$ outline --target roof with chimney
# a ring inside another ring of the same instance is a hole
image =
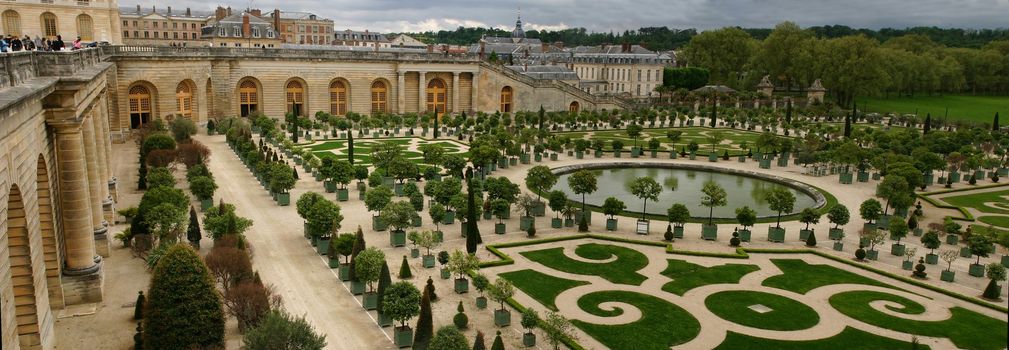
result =
[[[280,19],[303,20],[310,20],[331,21],[331,20],[317,16],[316,14],[309,12],[283,11],[280,11]],[[264,13],[266,16],[272,18],[273,16],[273,11],[268,13]]]
[[[334,36],[336,40],[347,41],[379,42],[390,42],[384,35],[380,33],[367,31],[355,31],[348,29],[343,31],[335,31]]]
[[[579,80],[578,75],[573,70],[561,65],[511,65],[506,67],[527,76],[538,79],[572,80]]]
[[[119,7],[120,16],[126,18],[134,18],[155,17],[177,19],[184,19],[205,20],[213,16],[215,12],[207,11],[192,10],[188,7],[183,9],[177,8],[173,9],[171,6],[159,8],[155,6],[147,8],[142,8],[139,4],[135,7],[123,6]]]
[[[205,26],[201,29],[201,38],[212,38],[216,37],[227,38],[244,37],[243,28],[243,23],[246,16],[248,17],[251,33],[247,34],[253,38],[275,38],[277,37],[273,24],[269,21],[247,12],[238,12],[215,21]]]
[[[410,36],[404,34],[400,34],[390,39],[390,43],[392,47],[421,48],[426,48],[428,45]]]

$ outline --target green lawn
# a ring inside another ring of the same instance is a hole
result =
[[[633,349],[637,350],[666,349],[672,346],[686,342],[696,337],[700,329],[700,324],[692,315],[681,308],[656,297],[640,293],[624,291],[604,291],[587,294],[577,301],[579,308],[591,314],[604,317],[614,317],[625,313],[620,307],[609,310],[600,309],[599,304],[607,302],[622,302],[633,306],[641,312],[642,317],[634,322],[617,325],[601,325],[575,320],[571,322],[594,339],[611,349]]]
[[[872,301],[883,300],[899,303],[902,307],[886,307],[892,311],[911,315],[924,313],[925,309],[922,305],[906,298],[886,293],[870,291],[851,291],[833,295],[829,300],[831,306],[848,316],[876,326],[901,332],[926,336],[949,338],[958,348],[977,350],[994,350],[1005,349],[1007,342],[1007,323],[960,307],[951,308],[952,317],[946,320],[935,322],[917,321],[891,316],[874,309],[869,305]]]
[[[759,267],[755,265],[739,264],[728,264],[710,267],[706,267],[675,259],[668,259],[668,266],[661,274],[674,280],[663,285],[662,290],[673,294],[682,295],[691,289],[705,285],[716,284],[736,284],[746,274],[759,270]]]
[[[639,147],[647,151],[647,141],[652,138],[658,139],[661,143],[659,150],[666,151],[672,149],[678,152],[685,149],[693,141],[699,145],[698,154],[706,155],[711,151],[711,146],[707,139],[711,132],[720,132],[725,140],[714,148],[720,156],[726,150],[732,155],[745,154],[741,146],[745,143],[750,147],[754,147],[757,139],[761,133],[750,131],[722,128],[714,129],[703,127],[678,127],[676,128],[666,128],[644,129],[641,136],[637,140]],[[625,130],[606,130],[591,132],[582,131],[557,133],[560,136],[568,136],[574,139],[585,138],[591,140],[600,139],[606,142],[605,151],[611,151],[610,143],[614,140],[620,140],[625,144],[624,152],[629,153],[634,144],[634,139],[627,135]],[[668,131],[682,131],[681,137],[676,143],[666,137]]]
[[[575,250],[575,254],[585,259],[598,260],[606,260],[616,255],[616,260],[603,263],[591,263],[574,260],[564,255],[563,248],[555,248],[524,252],[520,254],[533,261],[555,270],[581,275],[598,276],[612,283],[634,285],[639,285],[648,278],[636,272],[648,265],[648,258],[643,254],[629,248],[605,244],[588,243],[578,246]]]
[[[1009,228],[1009,217],[1005,216],[984,216],[977,218],[979,221],[986,224],[1004,228]]]
[[[501,273],[499,276],[512,282],[514,286],[528,295],[546,307],[552,310],[557,311],[555,303],[556,297],[561,293],[569,289],[579,286],[589,284],[589,282],[571,280],[552,276],[533,270],[526,269],[518,271]]]
[[[841,333],[829,338],[806,341],[789,341],[774,339],[759,338],[729,331],[725,340],[715,349],[720,350],[740,350],[763,349],[790,350],[833,350],[837,349],[854,350],[912,349],[921,350],[931,349],[926,345],[920,344],[913,348],[910,343],[881,336],[849,327],[846,327]]]
[[[753,291],[723,291],[708,296],[705,300],[705,306],[720,318],[742,325],[760,329],[783,331],[795,331],[811,328],[819,322],[820,317],[812,308],[796,300],[768,293]],[[755,305],[762,305],[772,310],[763,313],[750,309]]]
[[[1001,124],[1006,124],[1005,118],[1009,113],[1009,97],[1001,96],[983,96],[948,95],[944,96],[920,96],[912,98],[907,97],[899,98],[858,98],[858,105],[860,109],[865,108],[872,112],[885,113],[913,114],[917,111],[918,115],[923,117],[930,112],[934,120],[942,119],[946,113],[946,108],[950,109],[947,117],[951,120],[964,120],[982,123],[991,123],[995,113],[999,112],[1002,120]]]
[[[801,294],[804,294],[819,287],[835,284],[862,284],[885,287],[889,287],[888,285],[876,280],[843,270],[827,265],[814,265],[798,259],[772,259],[773,262],[784,274],[766,278],[762,284],[764,286],[786,290]]]
[[[1009,199],[1005,199],[1009,196],[1009,189],[1002,191],[996,191],[957,196],[946,197],[941,200],[955,206],[976,208],[979,211],[986,213],[1005,214],[1009,214],[1009,209],[985,205],[985,203],[1009,203]]]
[[[390,139],[368,139],[356,140],[354,144],[355,151],[354,154],[355,164],[371,165],[372,161],[370,154],[373,147],[379,143],[390,144],[397,144],[405,148],[413,141],[409,138],[392,138]],[[301,146],[311,151],[319,158],[347,159],[347,140],[331,140],[329,141],[323,141]],[[441,145],[446,154],[458,154],[468,157],[468,152],[463,150],[464,146],[453,141],[447,140],[430,141],[418,138],[416,142],[420,145],[432,143]],[[402,153],[407,159],[419,164],[425,164],[423,161],[423,155],[419,152],[404,149]]]

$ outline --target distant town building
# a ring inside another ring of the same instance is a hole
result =
[[[132,45],[183,45],[187,46],[204,44],[206,42],[200,37],[201,30],[213,16],[212,12],[199,11],[195,12],[188,8],[184,10],[173,10],[171,6],[164,8],[151,7],[143,10],[139,4],[135,8],[119,7],[119,15],[122,22],[122,32],[123,44]]]
[[[414,48],[425,49],[428,45],[414,38],[404,34],[400,34],[395,36],[389,40],[391,47]]]
[[[251,47],[255,48],[262,47],[271,48],[279,46],[281,41],[273,23],[249,12],[232,13],[231,7],[226,8],[218,7],[213,18],[201,31],[201,39],[206,40],[209,45],[221,47]]]
[[[334,22],[330,19],[321,18],[312,13],[306,12],[294,12],[275,10],[264,19],[270,20],[279,32],[281,42],[289,44],[324,45],[329,45],[333,43]],[[254,15],[262,17],[261,13],[257,10],[252,10]]]
[[[333,45],[370,47],[389,48],[391,45],[390,41],[382,34],[368,31],[355,31],[347,29],[349,30],[335,32],[334,37]]]

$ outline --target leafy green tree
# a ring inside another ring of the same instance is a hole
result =
[[[436,350],[470,350],[466,337],[454,326],[445,326],[440,328],[431,340],[427,349]]]
[[[612,219],[615,215],[619,215],[622,211],[626,209],[626,205],[618,199],[614,197],[608,197],[604,202],[602,207],[603,213],[607,215]]]
[[[382,221],[393,227],[394,231],[403,231],[403,229],[411,225],[413,217],[417,215],[415,209],[411,203],[407,201],[397,201],[387,204],[379,216]]]
[[[830,208],[827,214],[828,219],[831,223],[835,224],[835,228],[839,228],[840,226],[845,225],[850,221],[850,214],[847,208],[842,204],[838,203]]]
[[[540,322],[540,327],[555,350],[558,349],[561,342],[566,339],[573,340],[578,340],[574,332],[574,327],[571,322],[558,312],[547,311],[546,317]]]
[[[559,217],[561,213],[567,204],[568,200],[567,196],[565,192],[560,190],[554,190],[549,193],[548,198],[548,204],[551,210],[555,213],[556,217]]]
[[[629,186],[631,193],[643,200],[643,207],[641,220],[645,220],[647,211],[647,203],[649,200],[656,201],[661,193],[662,189],[661,185],[656,182],[652,177],[638,177],[632,181]]]
[[[186,216],[185,210],[177,207],[171,203],[163,203],[156,206],[145,213],[145,224],[150,228],[157,238],[163,242],[173,243],[178,241],[179,235],[181,235],[183,225],[185,224]]]
[[[626,131],[627,135],[633,139],[634,143],[634,147],[638,146],[637,140],[641,135],[643,129],[639,124],[633,123],[627,126]]]
[[[400,329],[408,329],[407,321],[420,313],[421,293],[412,283],[404,281],[394,283],[387,289],[383,304],[383,310],[392,320],[400,322]]]
[[[986,275],[990,280],[983,293],[983,297],[990,299],[999,299],[1001,290],[998,285],[998,282],[1007,280],[1007,274],[1006,269],[1000,262],[992,262],[987,265],[986,270]]]
[[[189,219],[189,224],[187,230],[187,239],[193,247],[198,249],[202,235],[199,224],[196,211],[194,207],[190,206]]]
[[[509,203],[515,202],[520,192],[518,185],[513,183],[507,177],[496,177],[498,178],[489,177],[484,182],[483,187],[486,191],[488,196],[488,200],[492,201],[496,199],[502,199]]]
[[[710,79],[715,83],[724,84],[733,87],[739,87],[736,76],[743,71],[746,65],[750,60],[756,44],[750,35],[738,28],[730,27],[721,29],[704,31],[693,37],[683,50],[685,60],[692,66],[705,68],[710,71]]]
[[[271,191],[277,193],[286,193],[293,188],[294,188],[296,180],[293,175],[293,169],[282,163],[273,163],[269,169],[269,177],[270,181],[269,186]]]
[[[935,230],[929,230],[923,234],[920,240],[924,247],[930,249],[929,254],[933,254],[935,249],[939,248],[941,242],[939,236],[939,232]]]
[[[569,179],[568,184],[571,190],[576,194],[580,194],[582,197],[582,207],[581,209],[582,213],[586,213],[586,205],[585,198],[586,194],[592,193],[597,190],[597,181],[596,174],[588,170],[577,170]],[[587,227],[583,228],[581,222],[579,229],[581,231],[587,231]],[[582,214],[582,221],[586,221],[586,215]]]
[[[540,202],[540,193],[550,190],[558,181],[558,177],[553,173],[549,167],[541,165],[537,165],[529,169],[525,178],[525,183],[528,188],[537,194],[537,201]]]
[[[781,228],[780,223],[781,214],[784,212],[790,212],[793,210],[796,199],[793,193],[786,188],[782,187],[777,187],[765,193],[765,201],[769,204],[769,208],[777,212],[776,228]]]
[[[381,214],[390,203],[393,196],[392,190],[387,186],[379,186],[366,192],[365,199],[365,205],[369,211],[375,212]]]
[[[821,214],[812,208],[804,208],[800,213],[800,222],[806,224],[805,230],[809,231],[809,224],[817,224],[820,220]]]
[[[310,236],[315,237],[322,237],[339,230],[343,219],[340,206],[331,201],[326,199],[322,199],[314,203],[307,215],[308,227]]]
[[[353,260],[356,276],[359,281],[366,284],[370,292],[375,292],[374,283],[379,280],[382,265],[385,261],[385,256],[383,252],[374,247],[369,247],[360,252]]]
[[[708,226],[713,224],[713,211],[714,207],[719,207],[727,205],[727,193],[723,187],[713,181],[706,181],[702,189],[703,196],[701,200],[701,205],[709,208]]]
[[[690,215],[689,210],[686,206],[682,204],[676,203],[667,209],[667,220],[672,223],[678,227],[682,227],[686,221],[690,219]]]
[[[209,209],[205,212],[203,223],[209,237],[215,240],[226,235],[237,235],[241,236],[247,229],[253,225],[253,220],[242,217],[236,214],[234,205],[222,202],[220,204]]]
[[[169,169],[165,167],[154,167],[147,172],[146,181],[148,188],[155,188],[161,186],[170,187],[174,187],[176,184],[175,178]]]
[[[767,38],[762,41],[751,60],[754,66],[762,75],[766,74],[778,81],[778,85],[782,85],[788,88],[792,87],[795,79],[803,77],[797,75],[801,74],[804,66],[811,64],[811,54],[808,42],[812,37],[809,32],[805,31],[793,22],[786,21],[776,25]]]
[[[225,320],[222,300],[208,269],[196,251],[187,245],[172,245],[159,260],[153,271],[150,289],[145,307],[143,324],[145,329],[143,341],[145,347],[152,349],[182,349],[216,347],[223,347]]]
[[[205,176],[198,176],[189,180],[191,192],[200,200],[212,200],[215,192],[218,187],[213,178]]]
[[[871,224],[876,220],[878,220],[882,214],[882,205],[876,199],[870,198],[863,202],[860,206],[859,211],[861,218]]]
[[[744,206],[740,208],[737,208],[735,212],[737,221],[743,226],[744,230],[749,227],[753,226],[756,222],[757,218],[756,212],[748,206]]]
[[[505,302],[514,295],[514,287],[511,282],[503,278],[498,278],[491,284],[487,286],[487,293],[491,300],[499,303],[500,309],[498,310],[505,310]]]
[[[302,317],[291,315],[282,310],[275,310],[267,313],[259,325],[248,330],[243,337],[244,347],[250,350],[272,350],[276,349],[297,350],[322,350],[327,344],[325,335],[318,334],[309,322]]]

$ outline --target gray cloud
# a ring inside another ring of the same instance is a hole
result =
[[[337,29],[366,29],[383,32],[453,29],[459,26],[488,26],[507,28],[513,27],[517,8],[521,6],[523,21],[531,28],[556,29],[574,27],[585,27],[592,31],[620,31],[647,26],[708,29],[726,26],[770,27],[779,22],[789,20],[804,26],[836,24],[870,28],[920,26],[979,28],[993,28],[1006,27],[1005,17],[1009,12],[1009,0],[722,0],[647,0],[625,1],[590,0],[519,0],[511,2],[460,0],[423,1],[409,0],[372,0],[368,1],[332,0],[260,0],[251,2],[225,1],[220,4],[241,10],[249,6],[265,9],[279,8],[290,11],[308,11],[334,20]],[[211,10],[217,5],[193,0],[174,0],[172,7]],[[136,6],[135,2],[119,2],[125,6]],[[154,3],[139,3],[146,8]]]

